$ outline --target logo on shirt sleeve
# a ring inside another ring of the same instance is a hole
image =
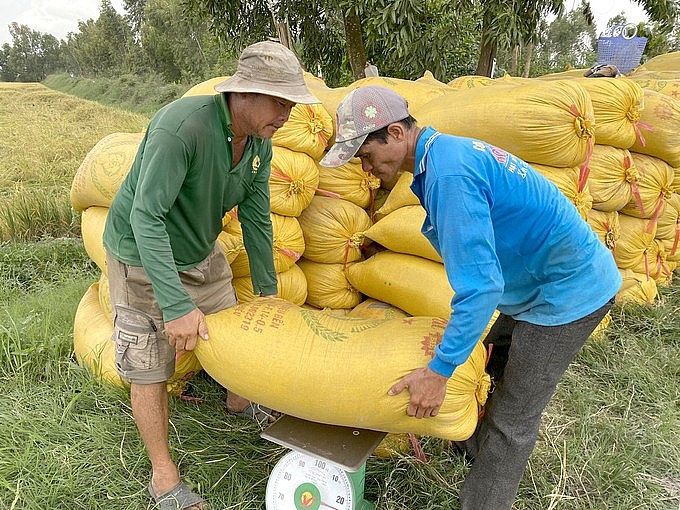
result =
[[[258,172],[260,165],[260,159],[259,155],[257,155],[253,158],[252,165],[252,174],[256,174]]]

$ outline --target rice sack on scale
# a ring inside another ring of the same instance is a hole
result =
[[[425,366],[431,359],[446,325],[446,320],[435,317],[411,317],[391,319],[372,319],[338,316],[319,310],[304,309],[280,299],[259,298],[206,317],[211,340],[198,342],[195,353],[205,371],[222,385],[246,397],[287,414],[316,422],[394,432],[409,432],[455,440],[467,439],[475,429],[480,406],[485,403],[490,384],[489,376],[484,371],[486,350],[480,341],[466,363],[458,367],[448,382],[446,397],[438,415],[425,421],[407,416],[408,391],[393,397],[387,394],[389,388],[414,369]]]

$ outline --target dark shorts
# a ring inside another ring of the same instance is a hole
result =
[[[117,371],[122,379],[138,384],[151,384],[167,381],[175,372],[175,349],[169,343],[164,333],[164,321],[150,282],[143,267],[124,264],[116,259],[107,251],[107,266],[111,301],[114,317],[114,328],[113,339],[116,345],[115,363]],[[209,256],[192,269],[179,272],[180,280],[196,305],[205,314],[210,314],[237,305],[237,298],[232,282],[233,274],[218,243]]]

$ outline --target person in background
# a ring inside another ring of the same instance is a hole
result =
[[[277,296],[277,280],[273,259],[273,245],[268,182],[272,155],[271,137],[286,122],[295,103],[311,104],[320,102],[306,89],[301,66],[293,52],[276,42],[258,42],[243,50],[235,74],[215,87],[219,94],[180,98],[164,107],[152,118],[130,171],[111,204],[103,238],[106,251],[111,300],[115,315],[116,370],[124,380],[130,381],[130,396],[134,419],[152,465],[152,477],[147,489],[161,510],[200,509],[205,502],[183,482],[168,449],[168,409],[166,381],[174,374],[176,358],[195,347],[198,337],[207,342],[209,334],[204,316],[237,304],[230,267],[217,241],[224,215],[237,205],[255,296]],[[232,413],[265,421],[272,412],[229,391],[226,408]]]
[[[391,396],[409,390],[408,415],[423,418],[436,416],[445,397],[447,381],[457,367],[466,361],[496,309],[501,313],[497,322],[510,338],[506,361],[498,372],[498,380],[473,437],[458,444],[473,461],[459,498],[464,510],[511,510],[522,476],[537,438],[542,414],[566,368],[611,307],[622,280],[611,254],[558,188],[522,160],[500,148],[478,140],[443,134],[430,127],[420,128],[408,111],[407,102],[391,89],[379,86],[364,86],[349,92],[337,109],[336,142],[321,162],[323,166],[338,167],[356,155],[361,161],[363,170],[389,182],[402,170],[414,173],[412,188],[427,214],[421,230],[443,259],[447,276],[455,294],[451,302],[452,312],[441,341],[428,365],[409,373],[387,391]]]

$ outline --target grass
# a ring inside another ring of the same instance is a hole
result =
[[[122,75],[110,78],[104,77],[99,77],[95,80],[76,76],[72,77],[67,73],[49,75],[43,82],[45,86],[80,98],[97,101],[97,102],[127,111],[135,112],[150,117],[162,106],[182,96],[191,86],[187,84],[166,83],[160,75]]]
[[[79,238],[47,238],[32,215],[27,235],[0,244],[0,438],[0,508],[13,510],[76,509],[128,510],[153,508],[146,493],[150,467],[132,420],[128,396],[124,390],[101,384],[74,362],[72,331],[75,311],[88,286],[99,278],[99,272],[86,253]],[[680,283],[662,289],[657,306],[616,305],[610,327],[596,340],[590,340],[568,371],[545,414],[539,440],[521,484],[515,509],[520,510],[678,510],[680,506],[680,433]],[[77,166],[92,145],[111,131],[141,131],[144,119],[52,92],[40,86],[0,84],[0,114],[16,129],[23,130],[23,138],[0,123],[3,162],[0,168],[1,204],[22,204],[20,196],[67,196],[68,186]],[[268,474],[286,450],[260,438],[256,424],[225,415],[223,388],[201,373],[191,380],[191,394],[202,399],[200,403],[171,398],[171,448],[186,481],[210,500],[212,509],[262,510]],[[426,436],[420,439],[429,461],[423,464],[410,454],[391,459],[370,458],[367,465],[366,498],[376,503],[378,510],[433,510],[459,508],[457,497],[469,466],[451,451],[447,441]],[[46,148],[59,130],[71,132],[60,140],[64,148]],[[27,198],[27,205],[16,205],[14,211],[40,209]],[[41,150],[36,148],[41,131],[50,134]],[[71,112],[87,110],[80,127]],[[18,123],[11,110],[17,109],[25,120]],[[49,112],[48,104],[62,113]],[[32,126],[43,118],[43,127]],[[26,212],[12,212],[14,218]]]
[[[55,237],[77,235],[79,231],[77,215],[71,213],[69,194],[73,176],[87,153],[102,137],[114,132],[141,132],[148,123],[148,117],[105,106],[51,90],[39,84],[20,84],[0,83],[0,141],[0,227],[0,242],[12,239],[36,240],[46,235]]]

